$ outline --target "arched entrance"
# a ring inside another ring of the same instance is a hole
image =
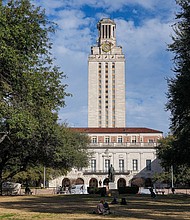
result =
[[[70,180],[68,178],[64,178],[62,181],[62,186],[65,187],[69,187],[71,184]]]
[[[107,185],[105,186],[109,185],[109,178],[106,178],[105,180],[104,178],[103,185]]]
[[[78,185],[84,184],[84,180],[81,178],[77,178],[75,184]]]
[[[89,187],[98,187],[98,183],[97,179],[93,178],[91,178],[89,182]]]
[[[126,180],[124,178],[120,178],[117,183],[117,187],[119,188],[122,187],[126,187]]]

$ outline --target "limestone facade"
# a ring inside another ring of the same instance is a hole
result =
[[[145,128],[71,128],[74,130],[79,132],[86,133],[90,138],[91,142],[88,149],[92,154],[89,160],[89,166],[81,169],[73,168],[71,172],[66,176],[59,177],[59,178],[50,182],[50,186],[57,186],[77,184],[81,183],[88,186],[99,187],[108,185],[108,170],[111,164],[115,170],[115,181],[116,187],[130,186],[133,179],[138,178],[138,177],[142,178],[146,181],[151,179],[155,173],[158,173],[162,171],[158,160],[156,156],[156,147],[160,138],[162,138],[162,132],[156,130]]]
[[[116,24],[112,20],[108,19],[102,19],[98,24],[99,36],[98,41],[98,45],[91,48],[91,53],[88,59],[88,127],[125,127],[125,104],[125,59],[124,55],[122,51],[122,47],[116,45],[116,39],[115,34]]]
[[[74,168],[66,176],[62,176],[49,182],[49,186],[53,187],[76,184],[83,184],[95,187],[108,186],[108,170],[111,165],[115,168],[115,183],[117,188],[130,185],[134,179],[140,177],[146,180],[150,180],[156,172],[161,172],[161,167],[156,156],[156,147],[160,138],[162,138],[162,132],[147,128],[130,128],[126,127],[125,122],[125,59],[121,46],[116,46],[116,32],[115,34],[116,24],[111,19],[102,19],[98,24],[98,45],[91,47],[91,53],[88,58],[88,128],[71,128],[74,130],[88,135],[91,141],[88,147],[88,151],[92,153],[89,159],[89,166],[81,169]]]

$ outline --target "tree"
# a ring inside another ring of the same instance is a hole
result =
[[[164,169],[165,170],[161,173],[155,174],[154,177],[154,181],[158,181],[171,184],[171,167],[173,167],[174,181],[174,185],[178,184],[183,185],[189,185],[190,183],[190,169],[188,165],[182,165],[176,164],[175,160],[174,159],[175,149],[173,148],[173,144],[175,141],[175,137],[171,135],[168,136],[163,138],[159,140],[159,144],[157,147],[157,153],[158,157],[161,161],[161,164]]]
[[[159,143],[157,147],[157,155],[160,160],[161,160],[161,164],[164,169],[166,170],[170,169],[170,168],[174,163],[175,165],[175,160],[173,160],[173,156],[174,152],[173,147],[173,142],[175,141],[175,137],[171,135],[168,136],[163,138],[159,140]]]
[[[181,10],[176,16],[177,22],[175,23],[173,28],[175,35],[172,37],[173,43],[168,46],[169,51],[171,51],[175,54],[173,59],[174,63],[174,67],[173,70],[176,75],[172,78],[168,79],[168,92],[167,96],[168,98],[168,102],[166,106],[167,110],[171,110],[171,129],[172,133],[175,137],[172,146],[172,153],[173,161],[178,164],[185,164],[190,165],[190,100],[189,96],[190,92],[190,34],[190,0],[176,0],[177,4],[179,4]]]
[[[0,181],[11,178],[19,172],[26,170],[28,166],[40,165],[68,169],[73,166],[82,166],[87,164],[87,160],[86,147],[89,140],[85,136],[68,131],[70,139],[65,136],[67,128],[63,125],[58,124],[58,110],[65,105],[65,96],[70,96],[65,91],[67,85],[62,83],[65,76],[59,69],[59,67],[53,65],[53,59],[51,55],[51,49],[52,45],[50,39],[56,28],[55,24],[51,22],[46,18],[45,13],[41,8],[33,6],[29,0],[9,0],[7,4],[0,4],[0,102]],[[67,163],[68,154],[71,159]],[[79,157],[83,160],[78,161]]]

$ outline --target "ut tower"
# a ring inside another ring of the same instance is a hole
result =
[[[117,46],[116,41],[116,25],[114,21],[106,18],[99,21],[97,25],[98,33],[98,38],[97,45],[91,47],[91,53],[88,58],[88,127],[112,128],[121,127],[125,127],[125,111],[126,113],[125,104],[126,106],[125,97],[125,58],[121,46]]]

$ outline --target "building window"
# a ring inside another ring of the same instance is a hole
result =
[[[106,136],[105,139],[105,143],[109,143],[110,141],[110,137]]]
[[[122,143],[122,136],[119,136],[118,139],[118,143]]]
[[[105,159],[105,171],[108,172],[110,167],[110,160],[109,159]]]
[[[137,159],[133,159],[133,171],[137,171],[138,169],[138,160]]]
[[[96,161],[97,160],[93,159],[91,161],[91,171],[94,172],[96,171]]]
[[[151,171],[151,160],[147,159],[149,160],[146,160],[146,169],[147,171]]]
[[[132,143],[136,143],[136,136],[132,136]]]
[[[123,159],[119,159],[119,170],[120,172],[124,172],[124,160]]]
[[[91,141],[93,142],[91,143],[97,143],[97,137],[92,137]]]
[[[147,142],[152,143],[155,141],[153,139],[148,139],[150,140]]]

